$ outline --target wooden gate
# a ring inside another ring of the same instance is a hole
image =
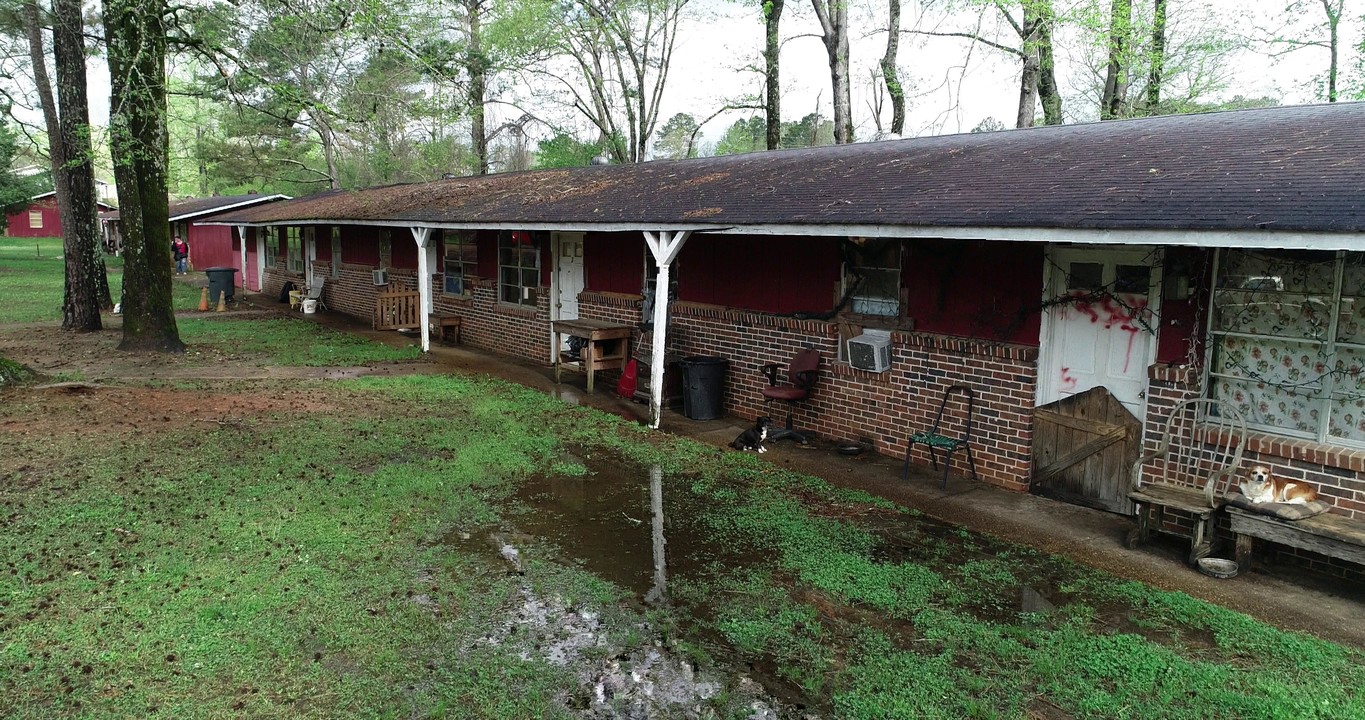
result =
[[[1032,492],[1077,504],[1129,515],[1133,514],[1133,504],[1127,497],[1130,470],[1141,450],[1141,422],[1104,387],[1096,387],[1034,410]]]
[[[413,329],[420,328],[421,318],[421,302],[419,290],[393,290],[379,293],[376,298],[373,326],[375,330],[398,329]]]

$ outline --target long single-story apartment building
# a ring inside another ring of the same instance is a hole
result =
[[[889,456],[903,455],[910,434],[928,428],[948,388],[963,384],[976,394],[971,442],[980,479],[1002,487],[1039,492],[1130,514],[1127,469],[1179,399],[1205,396],[1229,402],[1249,421],[1245,458],[1315,484],[1341,516],[1365,518],[1365,321],[1354,313],[1365,287],[1365,104],[1341,103],[966,134],[685,160],[523,172],[321,194],[218,215],[212,222],[235,226],[248,288],[274,294],[286,283],[325,279],[325,302],[330,309],[369,319],[381,289],[414,287],[428,311],[461,316],[463,343],[544,363],[553,361],[551,322],[578,317],[666,328],[644,337],[656,356],[717,355],[730,361],[724,408],[743,418],[765,413],[761,365],[788,362],[799,349],[816,348],[824,359],[812,398],[795,406],[795,424],[829,438],[863,440]],[[1114,423],[1133,428],[1079,463],[1092,438],[1082,426],[1093,402]],[[850,341],[889,348],[888,362],[851,361]],[[953,401],[943,434],[960,434],[966,405]],[[658,284],[666,285],[668,302],[646,303]],[[1066,472],[1039,473],[1068,457]],[[912,459],[930,462],[922,444]]]

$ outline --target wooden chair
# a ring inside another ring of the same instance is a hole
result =
[[[1149,540],[1154,533],[1164,531],[1165,512],[1169,508],[1189,514],[1194,520],[1189,561],[1192,565],[1212,552],[1215,520],[1223,504],[1222,496],[1240,468],[1246,437],[1246,421],[1238,410],[1226,402],[1195,397],[1176,404],[1167,419],[1156,449],[1140,457],[1131,468],[1131,489],[1127,496],[1136,504],[1137,528],[1129,533],[1126,544],[1131,549]],[[1142,480],[1143,466],[1154,462],[1158,465],[1154,483],[1144,484]],[[1206,434],[1222,434],[1217,443],[1205,442]]]
[[[943,475],[941,487],[946,489],[952,454],[957,450],[965,449],[971,473],[973,479],[979,481],[970,444],[973,422],[975,393],[965,385],[952,385],[945,391],[931,427],[926,431],[917,432],[910,435],[905,456],[902,476],[904,481],[908,479],[911,452],[916,442],[928,446],[934,470],[938,470],[937,450],[942,448],[945,452]],[[946,436],[940,433],[944,412],[952,396],[959,393],[966,397],[965,427],[961,436],[957,437]]]

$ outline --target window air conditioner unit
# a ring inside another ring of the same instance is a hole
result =
[[[889,369],[891,362],[891,343],[889,331],[865,331],[863,334],[849,340],[847,344],[849,362],[852,367],[861,370],[873,372],[884,372]]]
[[[372,271],[372,279],[375,286],[388,285],[387,272],[387,268],[380,268]]]

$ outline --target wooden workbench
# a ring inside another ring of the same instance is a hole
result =
[[[595,371],[610,369],[624,369],[629,356],[629,347],[633,326],[606,321],[586,319],[558,320],[552,323],[555,374],[556,383],[560,382],[563,367],[587,373],[587,390],[593,393]],[[589,340],[578,359],[571,359],[563,349],[563,336],[577,336]]]

